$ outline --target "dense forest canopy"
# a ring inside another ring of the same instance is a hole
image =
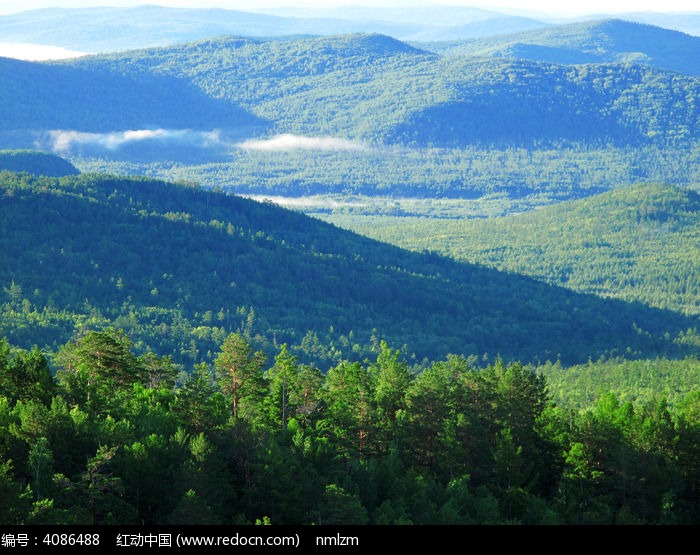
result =
[[[5,86],[0,93],[0,146],[7,148],[40,148],[63,155],[82,171],[146,175],[171,180],[187,180],[237,193],[294,196],[329,194],[466,200],[498,198],[504,213],[586,196],[622,185],[651,180],[696,188],[698,180],[698,78],[694,69],[676,67],[674,60],[697,50],[697,41],[683,33],[619,21],[603,21],[526,34],[533,44],[560,42],[584,52],[606,52],[605,59],[578,63],[513,54],[494,57],[453,49],[445,52],[372,32],[316,37],[253,38],[225,36],[165,47],[140,49],[46,64],[0,59]],[[650,51],[634,60],[624,52]]]
[[[529,278],[456,261],[431,253],[414,253],[371,240],[287,209],[193,186],[146,179],[84,174],[54,179],[7,172],[0,174],[0,249],[13,264],[0,267],[0,280],[4,293],[0,329],[14,344],[28,349],[34,344],[54,350],[78,332],[110,323],[126,330],[140,348],[192,362],[210,361],[216,345],[230,331],[243,331],[271,350],[284,341],[297,353],[326,366],[342,355],[359,357],[379,338],[412,350],[405,353],[416,364],[454,354],[530,362],[584,362],[591,357],[627,355],[631,357],[680,356],[695,353],[696,316],[574,292]],[[334,347],[315,347],[316,342]]]
[[[673,408],[661,397],[642,403],[624,402],[614,393],[603,394],[587,410],[565,410],[551,401],[545,376],[517,364],[507,365],[500,361],[476,372],[464,357],[451,356],[414,375],[398,351],[381,342],[374,356],[362,362],[340,361],[324,374],[312,366],[300,364],[283,343],[272,360],[253,349],[241,334],[232,333],[223,340],[212,364],[199,364],[180,380],[170,359],[149,352],[137,357],[125,333],[108,329],[85,334],[61,347],[55,377],[39,350],[21,350],[0,339],[0,521],[6,524],[552,524],[694,524],[698,518],[699,392],[689,392]]]
[[[43,152],[39,152],[34,150],[0,150],[0,170],[6,170],[12,172],[23,172],[52,177],[59,177],[71,175],[76,175],[80,173],[70,162],[58,156]]]
[[[130,79],[147,77],[157,82],[190,87],[205,94],[198,102],[194,95],[196,110],[212,111],[215,102],[245,109],[271,125],[269,132],[316,136],[335,136],[378,143],[460,147],[474,144],[530,146],[561,141],[627,145],[682,143],[697,135],[698,78],[642,64],[622,63],[563,65],[513,58],[488,58],[468,56],[443,56],[415,48],[385,35],[362,35],[280,40],[221,38],[173,47],[86,58],[51,66],[52,72],[92,76],[122,81],[128,91]],[[173,128],[164,116],[151,115],[150,125]],[[168,118],[189,117],[175,106]],[[80,128],[80,114],[75,114],[74,128]]]

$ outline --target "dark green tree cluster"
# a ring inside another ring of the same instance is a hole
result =
[[[0,521],[4,524],[250,524],[257,521],[284,524],[696,524],[699,518],[700,397],[694,391],[672,409],[664,399],[636,405],[608,393],[576,413],[559,408],[549,399],[547,378],[517,363],[498,362],[479,371],[465,357],[450,355],[416,375],[398,352],[381,340],[374,358],[361,361],[342,360],[325,373],[301,362],[282,344],[273,360],[254,350],[241,334],[230,334],[223,342],[213,364],[198,364],[183,376],[177,373],[171,359],[148,353],[137,357],[128,336],[115,328],[82,335],[62,346],[53,374],[43,353],[13,348],[6,340],[0,341]]]

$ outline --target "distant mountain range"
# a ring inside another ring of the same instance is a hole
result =
[[[45,9],[28,11],[0,17],[0,36],[3,42],[12,42],[46,44],[89,53],[101,53],[139,48],[171,45],[225,35],[252,37],[273,37],[303,35],[331,35],[368,32],[385,34],[406,40],[433,40],[447,38],[473,38],[504,31],[516,31],[540,27],[547,24],[537,21],[469,8],[389,10],[353,9],[314,16],[304,15],[298,12],[285,16],[220,9],[178,9],[145,5],[132,8]]]
[[[551,20],[535,19],[488,10],[465,7],[438,6],[427,8],[410,7],[394,8],[349,7],[329,8],[280,8],[264,13],[216,9],[179,9],[144,5],[131,8],[88,8],[31,10],[0,17],[0,42],[48,45],[88,53],[103,53],[148,47],[165,46],[220,36],[273,37],[300,35],[331,35],[361,33],[385,34],[401,40],[425,42],[472,39],[549,27],[555,23]],[[700,34],[700,12],[674,15],[647,13],[624,14],[617,17],[631,21],[638,21],[694,34]]]

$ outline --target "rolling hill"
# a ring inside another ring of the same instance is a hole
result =
[[[569,363],[613,353],[630,357],[691,354],[695,346],[677,343],[678,336],[698,323],[696,319],[648,307],[581,294],[531,279],[429,254],[413,253],[367,239],[292,211],[194,187],[151,180],[82,174],[58,179],[3,172],[0,201],[0,251],[9,263],[0,267],[0,279],[5,295],[0,322],[0,333],[14,345],[56,348],[81,330],[112,325],[125,329],[141,349],[146,348],[190,362],[208,359],[229,330],[241,330],[263,347],[287,342],[299,355],[325,365],[341,354],[362,358],[379,338],[402,348],[415,363],[456,353],[528,361],[561,360]]]
[[[0,94],[0,149],[38,149],[62,155],[83,171],[149,175],[169,180],[183,179],[238,193],[274,195],[357,194],[403,197],[476,199],[495,195],[504,199],[506,214],[522,198],[529,207],[576,198],[647,179],[692,187],[700,173],[696,148],[700,127],[700,80],[690,75],[629,62],[558,64],[522,59],[439,54],[378,33],[277,39],[222,37],[162,48],[152,48],[51,63],[0,60],[4,86]],[[559,40],[594,50],[609,39],[621,53],[629,25],[615,21],[558,28]],[[671,32],[636,24],[635,44],[653,41]],[[686,35],[671,33],[666,44],[668,58],[683,56]]]
[[[241,127],[248,129],[263,126],[264,122],[230,102],[223,102],[205,94],[191,84],[182,80],[143,73],[137,76],[125,76],[94,68],[88,71],[77,67],[36,63],[0,58],[0,71],[5,85],[0,93],[0,97],[3,107],[0,111],[0,138],[7,144],[19,143],[19,147],[30,147],[53,131],[64,130],[80,134],[120,132],[131,130],[170,128],[196,130],[210,130],[219,124],[232,132]],[[108,152],[112,146],[105,137],[103,146]]]
[[[434,249],[455,259],[532,277],[545,282],[608,298],[613,297],[698,317],[700,313],[700,270],[695,262],[700,259],[700,194],[690,189],[651,183],[643,183],[632,186],[621,187],[583,199],[558,204],[515,216],[485,220],[431,220],[408,218],[355,218],[338,215],[324,218],[371,237],[415,250]]]
[[[639,63],[692,75],[700,76],[700,37],[656,26],[617,19],[609,19],[562,25],[470,41],[446,51],[451,54],[494,57],[521,58],[557,64],[618,63]]]
[[[69,65],[85,71],[107,71],[111,74],[132,77],[145,71],[160,76],[185,80],[209,96],[241,107],[274,124],[270,132],[315,136],[334,136],[373,143],[447,147],[458,147],[472,144],[529,146],[565,141],[576,141],[633,145],[684,141],[698,135],[698,115],[694,99],[700,94],[699,79],[646,66],[623,64],[554,65],[528,61],[461,56],[439,56],[384,35],[362,34],[274,41],[226,38],[161,49],[152,49],[102,57],[80,59]]]
[[[0,115],[6,148],[23,148],[44,140],[41,146],[98,145],[109,158],[123,156],[113,135],[131,130],[200,131],[225,134],[209,140],[208,148],[220,157],[244,139],[265,139],[280,133],[312,137],[335,137],[371,145],[452,148],[471,146],[532,148],[573,143],[627,146],[683,146],[698,137],[700,80],[689,75],[628,63],[561,65],[519,59],[442,56],[409,45],[385,35],[361,34],[328,37],[276,40],[229,38],[213,39],[166,48],[150,49],[50,63],[34,63],[0,59],[4,85]],[[58,131],[113,134],[61,142],[45,136]],[[644,31],[650,43],[660,30],[650,28]],[[678,56],[687,51],[669,46]],[[158,145],[140,143],[153,149]]]

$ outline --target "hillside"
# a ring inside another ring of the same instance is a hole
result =
[[[563,25],[470,41],[447,50],[448,54],[457,55],[520,58],[556,64],[622,63],[637,63],[696,76],[700,76],[700,37],[656,26],[617,19],[609,19]]]
[[[61,153],[67,140],[79,144],[93,145],[101,152],[113,152],[121,141],[149,139],[155,141],[186,142],[189,148],[198,140],[201,148],[206,146],[206,135],[196,134],[222,125],[231,133],[263,127],[265,123],[230,102],[223,102],[204,94],[191,84],[181,80],[144,73],[130,76],[120,75],[96,68],[89,71],[67,65],[56,65],[36,63],[0,58],[0,69],[4,85],[0,93],[0,145],[10,148],[30,148],[38,142],[45,142],[47,146]],[[166,136],[159,135],[157,130],[174,129],[179,131]],[[129,133],[133,131],[141,131],[142,135]]]
[[[328,136],[371,143],[450,147],[473,145],[530,146],[574,142],[627,145],[683,143],[697,136],[699,116],[695,107],[700,88],[697,78],[645,67],[622,64],[563,66],[519,60],[474,58],[469,56],[438,56],[384,35],[359,34],[305,39],[271,40],[223,38],[158,49],[150,49],[48,64],[1,60],[4,79],[0,117],[4,130],[42,132],[61,130],[108,133],[160,129],[234,132],[237,138],[261,139],[280,132],[314,137]]]
[[[503,199],[504,213],[509,213],[515,200],[526,199],[529,206],[576,198],[646,179],[690,187],[700,174],[700,160],[695,154],[699,123],[698,78],[645,66],[618,63],[559,65],[523,60],[442,56],[375,33],[329,37],[280,40],[224,38],[165,48],[84,59],[67,66],[137,79],[139,71],[188,82],[220,103],[230,102],[268,124],[238,139],[226,139],[228,131],[207,140],[187,134],[194,146],[183,166],[179,151],[152,140],[140,140],[137,148],[101,148],[101,135],[79,143],[66,136],[64,152],[83,170],[130,174],[141,173],[170,180],[185,179],[239,193],[295,196],[330,193],[401,197],[477,199],[496,196]]]
[[[693,190],[656,184],[639,184],[635,186],[622,187],[584,199],[563,203],[515,216],[480,221],[470,220],[425,220],[411,218],[369,219],[328,216],[329,220],[375,238],[415,250],[434,249],[453,258],[527,276],[582,292],[644,303],[650,306],[668,309],[696,317],[700,316],[700,270],[695,262],[700,259],[700,196]]]
[[[228,330],[242,329],[265,345],[287,342],[299,352],[322,361],[342,352],[361,357],[378,337],[408,350],[412,360],[433,359],[450,353],[501,356],[507,359],[582,361],[605,354],[624,353],[631,357],[692,352],[692,346],[673,343],[679,333],[693,326],[696,320],[641,306],[581,295],[529,279],[431,255],[415,254],[370,240],[288,210],[192,187],[149,180],[85,175],[54,180],[2,173],[0,249],[11,263],[0,267],[0,282],[6,294],[0,333],[20,347],[36,343],[51,348],[66,342],[77,330],[112,324],[125,329],[142,348],[149,347],[185,360],[206,360]]]
[[[517,59],[440,55],[378,33],[309,38],[264,39],[224,37],[163,48],[154,48],[52,63],[34,63],[0,60],[5,85],[0,93],[0,148],[38,148],[63,155],[82,171],[151,175],[169,180],[185,179],[239,193],[300,195],[329,193],[475,199],[493,195],[503,198],[505,214],[515,199],[527,199],[528,206],[575,198],[646,179],[691,186],[700,170],[694,150],[700,126],[700,79],[650,66],[621,63],[561,65]]]
[[[306,136],[330,136],[373,143],[447,147],[461,147],[469,145],[529,146],[574,142],[627,145],[679,143],[697,136],[699,124],[695,101],[700,90],[698,79],[647,67],[622,64],[563,66],[519,60],[477,58],[469,56],[441,56],[414,48],[387,36],[365,34],[275,41],[225,38],[160,49],[150,49],[109,56],[76,60],[69,65],[87,72],[99,71],[131,79],[145,71],[163,77],[182,79],[220,101],[230,102],[273,124],[268,133],[288,133]]]

